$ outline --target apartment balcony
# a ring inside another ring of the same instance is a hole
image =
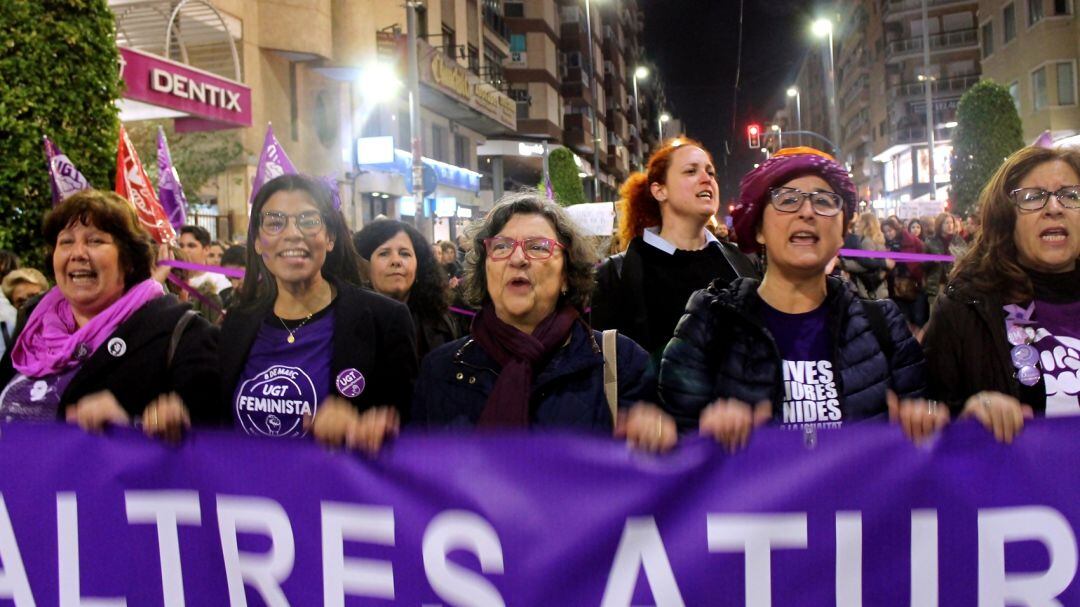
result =
[[[841,97],[842,106],[849,106],[853,104],[857,101],[868,101],[869,79],[868,75],[864,74],[843,90]]]
[[[563,118],[564,136],[565,145],[577,152],[585,155],[592,154],[594,149],[592,121],[588,115],[575,113],[577,114],[564,114]]]
[[[885,0],[883,11],[883,18],[885,22],[897,21],[903,18],[917,16],[921,13],[922,4],[922,0]],[[977,5],[977,0],[927,0],[928,9],[933,8],[944,8]]]
[[[889,132],[889,145],[915,144],[921,144],[927,142],[927,132],[925,126],[919,125],[920,126],[902,127],[894,129]],[[935,128],[935,138],[937,142],[951,139],[953,129],[943,127]]]
[[[483,9],[483,20],[485,25],[505,42],[509,43],[509,29],[506,22],[505,17],[494,10],[485,5]]]
[[[625,136],[629,137],[629,125],[625,112],[620,109],[616,111],[609,108],[608,116],[609,118],[608,123],[609,131],[620,136],[620,137]]]
[[[930,50],[931,54],[948,51],[971,50],[978,50],[979,46],[977,29],[973,28],[946,32],[929,34]],[[895,62],[905,59],[921,57],[923,50],[923,36],[912,37],[893,40],[889,42],[886,48],[886,57],[888,62]]]
[[[970,75],[958,76],[932,81],[931,93],[935,98],[948,97],[959,97],[970,88],[980,81],[980,75]],[[917,99],[923,99],[925,92],[925,82],[912,82],[890,87],[889,92],[889,101]]]

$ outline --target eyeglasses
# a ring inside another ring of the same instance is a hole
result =
[[[1063,186],[1053,193],[1040,188],[1021,188],[1013,190],[1010,194],[1016,206],[1023,211],[1037,211],[1043,209],[1048,202],[1051,195],[1055,197],[1060,205],[1069,209],[1080,209],[1080,185]]]
[[[821,216],[831,217],[837,215],[842,210],[843,200],[840,195],[832,192],[805,192],[791,187],[778,187],[770,189],[770,202],[777,211],[785,213],[795,213],[801,209],[804,199],[809,199],[814,213]]]
[[[482,240],[489,259],[498,261],[507,259],[512,256],[515,249],[520,245],[525,257],[532,260],[546,260],[552,256],[556,248],[566,248],[560,242],[548,238],[536,237],[517,240],[507,237],[493,237]]]
[[[274,211],[264,211],[261,215],[260,228],[269,235],[278,235],[285,230],[290,218],[294,219],[297,227],[302,233],[308,236],[316,235],[323,229],[324,223],[321,214],[317,211],[308,211],[293,215]]]

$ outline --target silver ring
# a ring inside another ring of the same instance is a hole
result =
[[[938,407],[938,402],[935,400],[928,400],[928,406],[927,413],[930,415],[935,415]]]
[[[980,401],[984,409],[989,410],[990,408],[990,401],[988,397],[986,396],[981,396]]]
[[[662,417],[657,416],[657,438],[658,440],[662,438],[663,429],[662,422]]]

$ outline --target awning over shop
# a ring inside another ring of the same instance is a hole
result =
[[[472,192],[479,192],[481,174],[470,170],[422,156],[422,162],[434,175],[437,184]],[[361,170],[390,172],[402,175],[406,178],[406,187],[408,192],[412,192],[411,174],[412,168],[412,155],[406,151],[395,148],[392,161],[388,162],[368,163],[362,163],[358,165]]]

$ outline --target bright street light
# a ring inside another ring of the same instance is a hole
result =
[[[831,34],[833,29],[831,20],[824,18],[819,18],[812,23],[812,32],[816,37],[823,38]]]
[[[658,127],[659,137],[662,142],[664,135],[663,124],[671,120],[671,116],[666,112],[662,112],[658,117]]]
[[[797,88],[795,87],[789,87],[786,92],[787,96],[790,97],[796,97],[799,93]]]
[[[649,76],[649,71],[645,66],[640,66],[635,69],[634,74],[633,74],[635,78],[640,79],[644,79]]]
[[[671,120],[671,116],[666,112],[661,114],[659,118],[661,122],[667,122]]]
[[[358,78],[357,83],[362,94],[373,102],[377,103],[389,100],[395,97],[402,86],[402,83],[393,67],[388,64],[376,62],[369,65],[362,69]]]

